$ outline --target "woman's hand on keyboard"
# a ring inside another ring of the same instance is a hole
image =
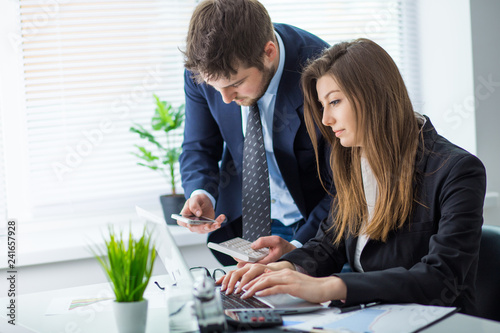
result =
[[[285,269],[277,271],[266,269],[263,273],[248,283],[245,287],[246,291],[241,298],[245,299],[254,295],[259,296],[265,296],[284,293],[301,298],[314,303],[321,303],[330,300],[345,299],[347,294],[347,288],[344,282],[340,278],[333,276],[317,278],[289,269]]]
[[[235,270],[229,272],[224,276],[217,280],[216,283],[221,285],[221,291],[226,291],[227,294],[233,293],[235,291],[238,293],[242,291],[246,284],[262,274],[267,270],[278,270],[286,268],[291,268],[295,267],[291,263],[286,261],[266,265],[255,263],[254,264],[248,263],[242,267]],[[236,286],[239,281],[238,287]]]

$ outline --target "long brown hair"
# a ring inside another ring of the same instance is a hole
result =
[[[255,67],[260,70],[264,70],[263,58],[266,44],[270,41],[276,42],[272,21],[265,7],[258,0],[204,0],[199,3],[195,9],[190,21],[186,42],[186,49],[183,53],[185,58],[185,67],[192,72],[198,81],[202,81],[200,74],[210,80],[216,80],[220,78],[228,78],[236,73],[240,64],[246,68]]]
[[[378,195],[372,219],[363,232],[371,239],[386,241],[389,232],[402,226],[412,211],[414,191],[413,186],[415,157],[418,143],[418,125],[405,84],[395,63],[386,51],[373,41],[366,39],[358,39],[353,41],[336,44],[328,49],[317,59],[309,63],[302,74],[302,85],[304,93],[305,122],[318,160],[317,129],[325,137],[332,147],[330,159],[334,182],[337,193],[334,200],[332,214],[336,234],[335,243],[339,243],[343,237],[349,235],[358,236],[363,222],[368,216],[366,200],[364,194],[360,164],[362,152],[369,164],[378,183]],[[362,133],[362,147],[343,147],[330,129],[322,124],[322,107],[318,100],[316,86],[317,80],[325,75],[332,76],[349,101],[357,119],[357,133]]]

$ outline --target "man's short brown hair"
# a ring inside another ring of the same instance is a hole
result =
[[[228,78],[237,73],[238,65],[246,68],[253,67],[263,70],[263,58],[265,45],[269,41],[275,42],[274,30],[272,22],[268,13],[264,6],[256,0],[203,0],[195,9],[190,22],[186,43],[185,60],[185,67],[193,73],[200,81],[200,73],[205,79],[216,80],[222,78]]]

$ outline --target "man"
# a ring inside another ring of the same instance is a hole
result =
[[[217,218],[213,225],[193,226],[178,221],[178,224],[200,233],[210,232],[209,241],[218,243],[241,235],[249,225],[245,212],[242,225],[242,196],[244,143],[250,109],[257,105],[260,116],[267,168],[264,185],[270,187],[270,223],[272,236],[259,238],[251,246],[256,249],[269,246],[270,254],[259,262],[266,263],[277,260],[281,255],[301,246],[316,234],[320,221],[327,217],[331,199],[322,186],[317,173],[315,154],[303,120],[303,98],[300,86],[300,72],[309,58],[313,58],[329,45],[312,34],[288,25],[273,24],[265,8],[257,0],[204,0],[196,7],[190,23],[185,54],[185,78],[186,112],[184,140],[180,164],[183,186],[188,199],[181,213]],[[235,264],[230,257],[214,252],[218,260],[225,265]],[[319,159],[323,163],[325,155],[319,150]]]

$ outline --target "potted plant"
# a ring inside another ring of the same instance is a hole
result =
[[[141,237],[137,240],[134,239],[131,230],[129,233],[128,239],[124,239],[122,231],[118,235],[111,226],[109,229],[109,236],[105,241],[105,246],[104,251],[93,251],[96,258],[104,270],[107,277],[111,284],[116,298],[113,304],[113,309],[118,329],[120,333],[138,333],[145,332],[148,306],[148,302],[144,297],[144,292],[149,282],[152,273],[156,252],[151,237],[151,233],[144,228]]]
[[[148,168],[161,174],[170,183],[171,189],[171,194],[159,196],[167,224],[176,224],[176,221],[170,218],[170,214],[180,212],[184,204],[185,200],[184,195],[177,193],[175,173],[181,150],[180,145],[175,143],[175,138],[172,132],[182,126],[184,121],[184,106],[183,104],[178,107],[174,107],[171,103],[161,100],[157,95],[153,95],[155,99],[156,105],[155,111],[151,121],[152,131],[147,130],[142,125],[136,124],[130,128],[130,131],[136,133],[142,138],[150,142],[155,150],[151,150],[143,146],[135,145],[139,152],[133,154],[143,161],[137,163],[137,164]]]

